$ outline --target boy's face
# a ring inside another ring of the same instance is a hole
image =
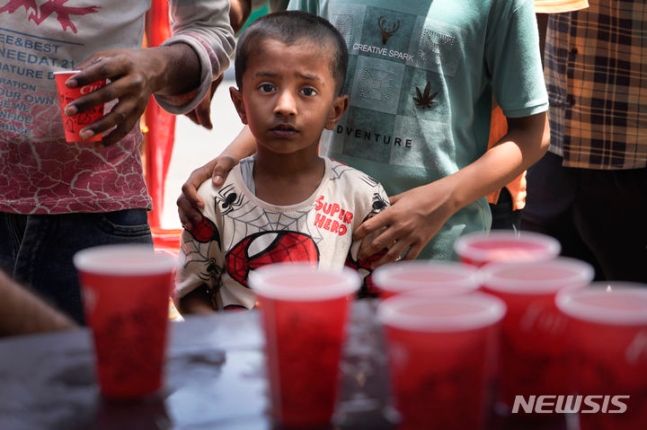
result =
[[[347,96],[338,96],[331,66],[333,50],[310,43],[299,43],[292,45],[286,45],[278,40],[268,39],[251,50],[247,64],[247,68],[242,78],[242,91],[230,87],[230,93],[242,122],[248,125],[256,138],[259,151],[265,149],[278,153],[287,154],[308,148],[317,151],[320,135],[324,128],[331,130],[348,105]]]

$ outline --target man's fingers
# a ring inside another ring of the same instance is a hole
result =
[[[212,181],[212,183],[216,186],[222,186],[230,170],[231,169],[225,169],[218,167],[217,167],[213,169],[213,173],[211,177]]]
[[[213,126],[210,117],[210,109],[206,109],[208,110],[199,110],[197,113],[197,118],[198,124],[209,130],[213,130]]]
[[[210,130],[213,128],[210,116],[210,106],[211,100],[210,96],[207,96],[196,106],[192,113],[195,117],[194,122]]]
[[[237,160],[230,156],[224,155],[217,159],[218,162],[210,168],[211,172],[211,176],[212,182],[215,186],[222,186],[229,173],[238,162]]]
[[[416,259],[420,252],[421,248],[418,246],[410,245],[412,246],[404,246],[402,241],[397,241],[391,249],[387,252],[378,260],[373,263],[372,268],[373,270],[382,265],[398,261],[405,260],[412,260]]]
[[[192,183],[191,178],[187,182],[183,184],[181,188],[182,194],[178,200],[179,203],[180,198],[187,199],[188,205],[193,208],[193,207],[202,208],[204,207],[204,203],[197,193],[197,187]]]
[[[178,197],[176,203],[178,207],[178,212],[181,223],[184,228],[191,231],[194,222],[200,222],[202,218],[201,212],[193,206],[187,197],[183,194]]]
[[[185,116],[191,120],[194,123],[198,125],[200,125],[200,124],[196,115],[195,111],[191,111],[191,112],[185,114]]]

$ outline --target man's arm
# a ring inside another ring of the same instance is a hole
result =
[[[214,0],[202,2],[170,1],[173,18],[173,36],[158,47],[143,49],[120,48],[97,52],[78,65],[80,72],[66,82],[69,88],[81,87],[101,79],[108,79],[111,83],[70,103],[65,109],[65,115],[75,115],[100,104],[117,101],[110,112],[102,118],[81,131],[82,138],[87,139],[99,133],[104,133],[102,145],[107,146],[116,143],[129,133],[138,122],[146,107],[151,95],[155,96],[158,103],[166,110],[174,114],[184,114],[194,109],[211,89],[211,84],[228,68],[235,45],[234,33],[229,21],[229,0]]]
[[[479,198],[505,185],[537,161],[546,153],[549,143],[549,130],[546,112],[520,118],[508,118],[509,125],[507,134],[481,157],[474,162],[451,175],[391,197],[391,206],[379,214],[363,223],[354,233],[354,239],[360,239],[374,231],[385,229],[371,244],[362,248],[359,258],[365,258],[376,253],[384,248],[390,249],[373,267],[394,261],[400,257],[408,260],[415,259],[423,248],[438,232],[449,218],[459,210]]]

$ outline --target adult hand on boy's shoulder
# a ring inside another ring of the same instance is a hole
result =
[[[202,183],[211,178],[214,185],[219,187],[223,184],[229,173],[239,163],[234,157],[227,155],[221,155],[202,166],[192,171],[188,179],[182,186],[182,192],[176,201],[179,217],[182,225],[186,230],[191,230],[194,222],[200,222],[202,219],[201,209],[204,208],[204,203],[198,194],[198,189]]]

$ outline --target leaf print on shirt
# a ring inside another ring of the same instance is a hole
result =
[[[417,97],[414,97],[415,105],[424,109],[427,108],[431,108],[433,104],[437,104],[434,100],[438,94],[440,90],[439,90],[432,94],[430,94],[431,90],[431,83],[428,81],[425,87],[424,92],[421,92],[419,87],[416,87]]]

